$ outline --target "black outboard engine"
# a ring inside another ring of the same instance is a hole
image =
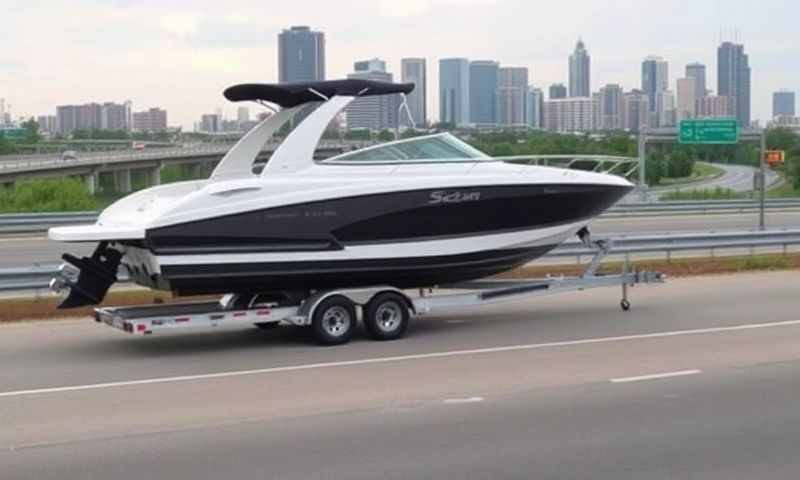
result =
[[[117,271],[123,254],[114,248],[110,248],[108,242],[101,242],[93,253],[91,257],[78,258],[70,254],[65,254],[61,257],[68,264],[62,265],[58,276],[52,279],[50,283],[51,290],[60,292],[68,289],[68,294],[59,306],[59,309],[73,308],[97,304],[101,303],[111,285],[117,281]]]

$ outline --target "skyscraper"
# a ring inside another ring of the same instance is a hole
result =
[[[407,97],[408,112],[401,113],[400,118],[401,124],[411,127],[408,117],[409,113],[418,128],[424,128],[427,124],[427,118],[426,97],[427,93],[426,80],[426,60],[423,58],[403,58],[401,61],[401,73],[402,83],[415,83],[415,88]]]
[[[316,81],[325,79],[325,40],[323,32],[313,31],[307,26],[293,26],[289,29],[284,29],[278,36],[279,82]]]
[[[624,128],[634,133],[638,133],[644,129],[649,125],[650,112],[648,95],[640,90],[634,90],[624,95]]]
[[[499,63],[494,61],[486,60],[482,61],[472,61],[469,66],[470,108],[470,122],[474,124],[483,125],[493,125],[498,123],[497,106],[498,71],[499,67]]]
[[[794,117],[796,113],[796,99],[794,91],[782,90],[777,92],[773,93],[773,118],[781,116],[788,117]]]
[[[523,67],[503,67],[498,69],[497,78],[497,113],[498,123],[502,125],[515,126],[520,126],[526,124],[525,114],[526,110],[525,103],[528,86],[528,69]]]
[[[470,120],[470,106],[469,97],[470,93],[469,74],[469,61],[465,58],[447,58],[439,60],[439,73],[440,103],[439,114],[440,122],[452,123],[457,126],[466,125]]]
[[[347,119],[347,125],[349,129],[358,128],[366,128],[372,130],[392,129],[398,127],[398,109],[400,105],[399,94],[389,95],[368,96],[356,98],[345,110]],[[354,73],[348,74],[348,78],[372,80],[387,82],[393,82],[392,74],[386,71],[386,62],[380,59],[376,58],[354,63]]]
[[[605,130],[620,130],[624,128],[624,112],[623,91],[620,85],[614,84],[609,84],[600,89],[599,100],[599,123],[598,128]]]
[[[696,91],[698,83],[695,78],[682,78],[677,80],[676,84],[677,96],[677,121],[679,121],[695,117],[696,113],[696,101],[699,96]]]
[[[657,93],[669,89],[668,72],[668,64],[662,57],[654,56],[650,56],[645,58],[642,64],[642,91],[648,95],[650,110],[652,112],[656,112],[657,104]]]
[[[549,87],[549,99],[552,100],[559,99],[567,97],[567,89],[565,85],[558,83],[559,84],[554,84]]]
[[[527,125],[535,129],[543,129],[543,115],[544,93],[540,88],[528,87],[526,102],[526,114],[525,118]]]
[[[691,63],[686,66],[686,78],[694,79],[695,83],[695,94],[698,98],[707,95],[706,66],[701,63]]]
[[[589,132],[595,130],[595,122],[597,103],[594,99],[585,97],[576,97],[574,98],[564,98],[546,101],[543,108],[544,128],[551,131],[562,132]]]
[[[731,110],[742,127],[749,127],[751,120],[751,72],[748,55],[744,53],[744,45],[724,41],[718,48],[718,87],[717,95],[729,98]]]
[[[580,38],[573,53],[569,58],[569,97],[589,97],[591,94],[591,58],[583,42]]]
[[[676,125],[675,94],[670,90],[665,90],[657,92],[656,97],[657,106],[656,110],[657,118],[657,126],[662,127],[670,127]]]
[[[0,98],[0,127],[4,126],[6,122],[6,107],[5,100],[4,98]]]

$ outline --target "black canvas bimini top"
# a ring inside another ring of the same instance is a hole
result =
[[[414,88],[414,83],[393,83],[360,79],[345,79],[339,80],[283,83],[279,84],[241,84],[227,88],[224,92],[225,98],[231,101],[247,101],[262,100],[287,108],[303,104],[323,100],[313,90],[329,98],[335,96],[360,96],[383,95],[400,93],[409,94]]]

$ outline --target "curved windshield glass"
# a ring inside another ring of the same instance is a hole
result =
[[[433,161],[465,161],[486,160],[491,159],[487,155],[455,137],[449,133],[443,133],[428,136],[412,138],[366,148],[334,157],[324,162],[385,162],[416,161],[420,162]]]

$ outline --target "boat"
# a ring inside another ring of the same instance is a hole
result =
[[[61,274],[53,280],[53,288],[67,292],[60,309],[99,304],[122,270],[137,284],[182,295],[272,292],[305,292],[386,284],[400,289],[433,287],[492,276],[535,260],[585,228],[589,222],[629,192],[634,186],[622,177],[592,172],[517,164],[494,159],[447,132],[397,140],[351,151],[319,161],[313,155],[325,129],[349,103],[370,95],[408,95],[414,85],[354,79],[340,80],[278,84],[242,84],[224,90],[229,101],[254,101],[278,109],[241,138],[221,160],[208,179],[155,186],[130,194],[103,210],[95,224],[52,228],[48,238],[61,242],[98,242],[92,256],[79,258],[66,252]],[[272,136],[293,119],[298,120],[260,172],[255,160]]]

